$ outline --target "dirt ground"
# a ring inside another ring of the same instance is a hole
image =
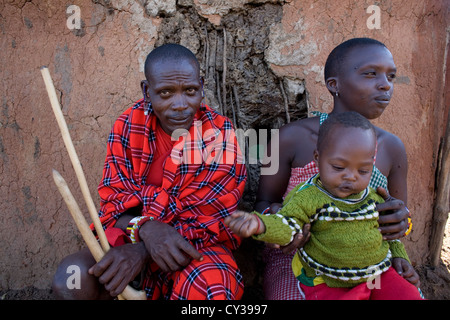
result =
[[[447,223],[440,264],[435,268],[427,266],[422,266],[415,269],[419,272],[421,280],[421,289],[426,298],[430,300],[450,300],[450,218]],[[21,290],[14,290],[0,291],[0,300],[52,300],[53,298],[51,291],[47,289],[39,289],[32,287],[28,287]],[[252,299],[252,296],[247,298]]]
[[[441,256],[440,264],[435,268],[424,266],[417,269],[420,275],[421,281],[421,289],[427,299],[434,300],[450,300],[450,219],[448,219],[445,234]]]

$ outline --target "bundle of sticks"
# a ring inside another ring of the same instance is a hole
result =
[[[87,222],[63,177],[57,171],[53,169],[53,176],[55,183],[65,202],[76,224],[76,225],[94,258],[97,262],[101,260],[110,247],[96,210],[81,164],[77,155],[66,123],[64,118],[48,68],[44,66],[41,71],[49,98],[67,150],[74,169],[91,218],[100,243],[97,240]],[[144,291],[138,291],[128,285],[123,292],[118,297],[119,299],[130,300],[146,300],[146,295]]]

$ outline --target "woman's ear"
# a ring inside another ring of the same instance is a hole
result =
[[[337,95],[339,91],[338,86],[338,81],[337,77],[330,77],[328,78],[327,78],[325,83],[327,88],[332,95],[335,96]]]
[[[141,83],[141,88],[143,96],[144,96],[144,100],[146,103],[150,103],[150,97],[148,92],[149,88],[149,84],[147,80],[142,80]]]

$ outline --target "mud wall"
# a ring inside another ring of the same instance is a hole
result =
[[[82,196],[59,131],[55,122],[39,69],[43,64],[49,67],[75,145],[96,204],[99,200],[96,192],[105,156],[107,135],[116,117],[141,96],[139,84],[143,77],[143,62],[148,52],[156,45],[168,42],[177,42],[189,47],[198,57],[202,67],[208,104],[230,117],[238,128],[271,129],[306,116],[308,111],[329,111],[332,100],[323,83],[323,68],[327,55],[337,44],[351,37],[368,36],[383,41],[392,52],[398,69],[394,98],[389,108],[376,124],[398,135],[405,143],[409,160],[409,205],[414,217],[414,231],[405,241],[413,262],[418,265],[426,264],[434,195],[437,154],[449,105],[444,103],[445,57],[449,39],[449,1],[363,1],[349,0],[337,2],[304,0],[283,1],[245,0],[222,1],[218,0],[128,0],[124,1],[104,0],[39,1],[7,0],[0,3],[0,68],[1,72],[0,137],[0,185],[1,203],[0,226],[0,289],[17,289],[29,286],[48,288],[55,268],[62,257],[79,249],[83,243],[51,178],[51,168],[56,169],[65,177],[83,209]],[[258,179],[257,166],[251,166],[244,201],[251,206]],[[379,9],[379,28],[371,28],[377,22],[373,12],[365,11],[374,3]],[[66,10],[74,4],[79,10],[80,25],[74,28],[75,11]]]

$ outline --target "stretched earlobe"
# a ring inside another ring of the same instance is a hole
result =
[[[142,80],[141,83],[141,88],[144,99],[144,100],[146,103],[150,103],[150,95],[148,93],[149,88],[149,84],[147,80]]]
[[[201,88],[202,92],[202,98],[205,98],[204,85],[204,78],[202,77],[200,77]]]

